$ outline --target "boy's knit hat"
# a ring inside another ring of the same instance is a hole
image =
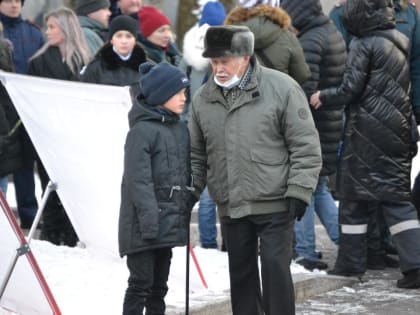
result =
[[[147,104],[151,106],[155,106],[162,105],[173,96],[181,90],[190,86],[190,83],[185,73],[184,73],[174,66],[167,63],[154,64],[150,62],[146,62],[141,64],[139,68],[140,76],[140,84],[141,92],[144,97]]]
[[[131,16],[125,15],[121,15],[116,17],[111,21],[109,28],[109,38],[111,39],[113,35],[117,32],[122,30],[130,32],[135,38],[137,34],[137,21],[133,18]]]
[[[198,21],[199,26],[202,26],[203,24],[207,24],[211,26],[222,25],[223,25],[225,17],[226,17],[226,12],[224,7],[222,3],[218,2],[210,1],[204,5],[199,22]]]
[[[76,9],[75,11],[77,15],[81,16],[85,16],[89,14],[90,13],[97,11],[101,9],[108,8],[110,7],[110,3],[109,0],[78,0],[76,5]]]
[[[139,21],[141,34],[146,38],[150,36],[154,31],[164,25],[171,25],[170,20],[162,13],[154,7],[150,6],[143,6],[138,13],[138,19]]]
[[[279,7],[280,5],[281,0],[238,0],[240,6],[244,7],[245,8],[251,8],[258,5],[270,5],[273,7]]]

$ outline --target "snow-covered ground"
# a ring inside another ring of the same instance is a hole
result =
[[[127,285],[128,272],[124,259],[117,256],[112,256],[87,248],[80,247],[72,248],[65,246],[56,246],[48,242],[33,239],[30,244],[33,253],[60,309],[64,315],[69,314],[87,315],[92,314],[120,314],[125,290]],[[189,292],[191,308],[198,307],[203,304],[229,297],[229,285],[228,262],[227,253],[214,249],[204,249],[196,246],[193,250],[197,258],[198,267],[190,256],[190,288]],[[173,255],[169,280],[168,284],[169,290],[166,300],[168,310],[183,310],[185,303],[185,289],[186,247],[178,247],[173,249]],[[12,208],[16,207],[14,196],[14,187],[11,183],[8,190],[7,199]],[[292,274],[309,272],[299,265],[292,264],[291,268]],[[202,271],[203,276],[208,288],[206,288],[198,273],[198,268]],[[0,308],[0,315],[13,314]],[[36,193],[40,198],[40,192],[38,188]],[[38,179],[36,185],[40,187]]]

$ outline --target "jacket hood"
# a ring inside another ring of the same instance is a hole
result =
[[[183,44],[183,57],[186,63],[196,70],[199,71],[203,71],[207,69],[209,65],[209,59],[201,56],[204,50],[204,37],[208,28],[211,27],[207,24],[200,25],[196,24],[185,34]]]
[[[292,25],[301,33],[305,32],[306,30],[315,26],[324,24],[329,23],[329,19],[324,15],[320,1],[321,0],[302,0],[298,1],[290,0],[285,0],[280,3],[282,7],[290,16],[292,21]]]
[[[179,116],[164,109],[160,109],[156,107],[152,107],[145,104],[143,96],[140,94],[137,98],[133,103],[133,105],[128,114],[129,126],[130,128],[134,126],[137,122],[142,121],[159,121],[163,123],[174,123],[179,121]]]
[[[279,28],[286,30],[291,24],[291,20],[288,14],[283,9],[266,5],[261,5],[250,8],[236,7],[229,13],[225,21],[225,25],[245,25],[251,30],[254,35],[255,41],[254,46],[256,50],[261,49],[268,46],[278,38]]]
[[[351,1],[346,1],[343,11],[342,20],[343,24],[349,33],[357,37],[363,37],[375,30],[382,30],[395,28],[395,14],[392,0],[353,0]]]
[[[129,67],[137,72],[140,64],[147,61],[146,54],[142,47],[138,44],[135,45],[131,55],[129,59],[125,61],[123,60],[114,52],[112,44],[108,42],[101,47],[96,56],[95,59],[101,59],[105,64],[107,69],[117,69],[120,65]]]

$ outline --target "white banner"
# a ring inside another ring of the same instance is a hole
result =
[[[17,110],[52,181],[57,184],[57,192],[74,227],[81,241],[91,248],[97,248],[113,254],[118,254],[117,231],[120,200],[120,189],[123,167],[124,142],[128,128],[128,112],[131,107],[131,101],[128,87],[118,87],[47,79],[8,73],[0,72],[0,78],[8,91]]]

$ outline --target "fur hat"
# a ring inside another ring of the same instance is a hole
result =
[[[140,30],[142,35],[146,38],[150,36],[154,31],[164,25],[171,25],[170,20],[162,13],[154,7],[150,6],[143,6],[138,12],[138,18],[140,25]]]
[[[249,56],[253,55],[254,49],[254,36],[247,26],[235,26],[229,25],[227,26],[212,26],[207,31],[204,40],[204,50],[202,56],[208,58],[212,58],[230,56]]]
[[[89,14],[90,13],[97,11],[101,9],[108,8],[110,7],[110,3],[109,0],[78,0],[77,2],[75,11],[77,15],[81,16],[85,16]]]
[[[131,16],[125,15],[121,15],[116,17],[111,21],[109,28],[109,38],[111,39],[114,34],[119,31],[124,30],[130,32],[135,38],[137,34],[137,21],[133,18]]]
[[[279,7],[280,5],[281,0],[238,0],[239,5],[245,8],[250,8],[259,5],[270,5],[274,7]]]
[[[170,64],[166,63],[155,64],[150,62],[146,62],[141,64],[139,68],[140,74],[140,84],[141,92],[145,99],[147,105],[154,106],[162,105],[173,96],[181,90],[190,86],[190,83],[185,73],[184,73],[176,67]]]
[[[224,7],[223,4],[217,1],[208,1],[204,6],[202,10],[201,17],[198,23],[200,27],[204,24],[207,24],[211,26],[223,25],[224,20],[226,16],[226,12]]]

